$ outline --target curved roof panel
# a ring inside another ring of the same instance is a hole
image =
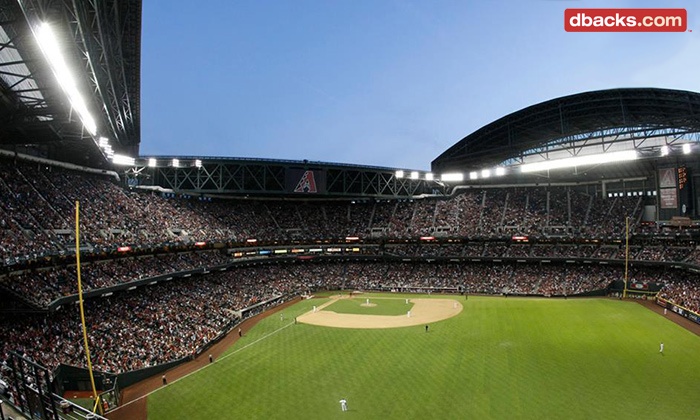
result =
[[[621,128],[618,134],[630,133],[645,129],[663,130],[670,129],[678,133],[700,132],[700,93],[685,91],[654,88],[620,88],[581,93],[554,99],[530,106],[494,121],[462,139],[431,162],[433,171],[460,170],[470,166],[496,165],[506,160],[519,157],[525,152],[563,138]]]

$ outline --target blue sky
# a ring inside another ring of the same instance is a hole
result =
[[[149,0],[143,2],[141,102],[141,155],[225,156],[324,161],[428,170],[431,161],[455,142],[484,125],[511,112],[542,101],[584,91],[622,87],[658,87],[700,91],[700,3],[667,0],[647,1],[563,1],[549,0],[513,1],[315,0],[259,1],[209,0],[202,2],[178,0]],[[568,7],[686,7],[691,33],[565,33],[562,13]]]

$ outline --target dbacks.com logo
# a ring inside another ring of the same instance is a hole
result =
[[[565,20],[565,31],[570,32],[685,32],[687,28],[687,9],[566,9],[564,14]]]

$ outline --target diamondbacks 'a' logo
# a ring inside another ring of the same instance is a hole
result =
[[[294,189],[294,192],[305,193],[318,193],[317,188],[315,180],[313,171],[307,169],[304,173]]]
[[[662,186],[669,187],[675,187],[675,176],[672,169],[667,169],[662,171],[662,174],[660,183]]]

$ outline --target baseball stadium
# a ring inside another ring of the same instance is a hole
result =
[[[72,1],[0,0],[0,417],[50,419],[262,419],[545,418],[687,419],[700,417],[697,383],[700,371],[700,194],[700,93],[654,87],[572,92],[510,113],[468,134],[431,161],[431,171],[316,161],[195,156],[149,156],[140,153],[141,0]]]

